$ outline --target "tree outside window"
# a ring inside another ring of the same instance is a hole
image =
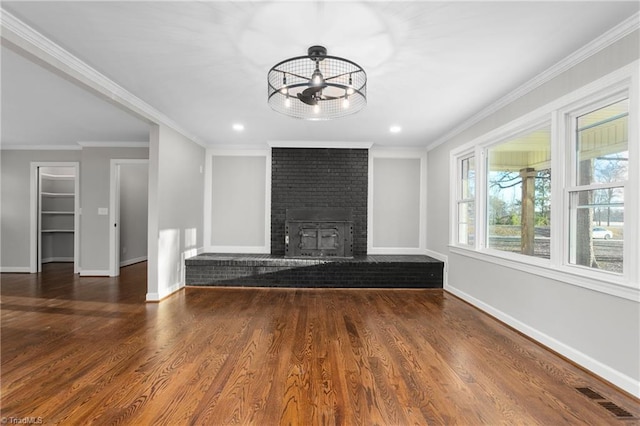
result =
[[[488,149],[487,200],[488,247],[499,250],[550,259],[551,201],[551,145],[550,138],[551,130],[548,124],[502,143]]]

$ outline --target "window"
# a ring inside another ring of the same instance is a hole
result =
[[[457,243],[460,244],[473,246],[475,242],[475,156],[470,156],[462,159],[459,163],[459,180],[460,184],[458,188],[457,213],[458,220],[457,235]]]
[[[628,131],[629,99],[622,100],[599,106],[585,113],[572,117],[574,136],[574,151],[572,169],[572,185],[569,189],[569,264],[576,265],[622,274],[624,267],[624,250],[625,186],[628,180]]]
[[[583,88],[567,94],[470,142],[451,151],[451,174],[450,234],[451,252],[629,299],[636,298],[640,283],[640,211],[640,144],[640,115],[636,110],[640,104],[635,98],[640,76],[636,64],[621,69]]]
[[[487,246],[493,249],[550,259],[551,211],[551,129],[548,124],[509,139],[488,149],[487,182]]]

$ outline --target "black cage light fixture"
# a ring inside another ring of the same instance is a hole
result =
[[[308,56],[299,56],[282,61],[271,68],[268,73],[268,102],[273,110],[292,117],[309,120],[328,120],[342,117],[356,113],[366,106],[366,86],[367,80],[365,71],[358,65],[350,60],[327,55],[327,49],[322,46],[313,46],[308,49]]]

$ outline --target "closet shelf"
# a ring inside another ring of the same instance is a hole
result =
[[[44,229],[40,232],[45,233],[74,233],[74,230],[72,229]]]
[[[74,212],[72,211],[43,211],[40,213],[47,215],[74,215]]]

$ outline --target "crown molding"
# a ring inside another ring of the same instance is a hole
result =
[[[110,79],[37,31],[4,9],[0,9],[0,23],[2,39],[46,65],[51,69],[66,76],[78,84],[97,94],[104,99],[121,107],[145,121],[165,125],[178,132],[201,146],[206,147],[200,139],[183,128],[177,123],[167,116]]]
[[[16,144],[0,144],[0,150],[19,150],[44,151],[81,150],[83,147],[76,145],[30,145],[22,144],[24,145]]]
[[[636,13],[609,30],[527,82],[493,103],[443,135],[427,146],[428,151],[437,147],[508,105],[558,76],[640,28],[640,11]]]
[[[123,141],[79,141],[78,145],[82,147],[92,147],[105,148],[149,148],[149,142]]]
[[[267,141],[269,147],[274,148],[325,148],[348,149],[369,149],[373,146],[373,142],[351,142],[329,141]]]

